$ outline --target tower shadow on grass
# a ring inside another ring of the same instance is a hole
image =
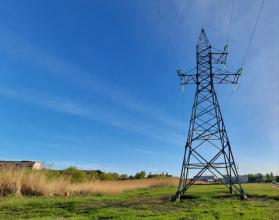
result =
[[[275,196],[261,195],[251,195],[247,194],[247,199],[245,200],[252,200],[256,201],[256,200],[260,201],[264,201],[271,200],[279,201],[279,196]],[[236,194],[232,194],[226,193],[228,194],[224,194],[213,196],[212,197],[212,198],[219,199],[236,199],[236,200],[240,199],[240,195]]]
[[[199,196],[195,195],[190,195],[186,194],[184,195],[180,195],[180,196],[179,200],[177,200],[176,195],[174,195],[171,197],[171,201],[173,202],[177,201],[182,200],[195,200],[201,198]]]
[[[238,200],[236,199],[240,200],[240,195],[236,194],[224,193],[225,194],[221,194],[213,196],[212,197],[212,198],[217,199],[234,199]]]
[[[249,195],[248,193],[247,197],[248,195],[248,199],[253,200],[263,201],[272,200],[279,201],[279,196],[275,196],[261,195]]]

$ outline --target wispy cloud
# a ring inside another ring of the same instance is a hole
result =
[[[22,60],[29,65],[36,66],[41,69],[46,73],[59,78],[80,89],[92,92],[100,95],[124,109],[133,111],[133,115],[129,117],[121,115],[116,115],[107,108],[103,107],[98,104],[93,106],[86,103],[81,104],[71,99],[62,98],[49,94],[38,89],[26,88],[21,89],[15,88],[1,87],[0,90],[1,95],[15,99],[20,100],[51,109],[56,111],[74,115],[102,122],[117,127],[123,128],[146,135],[160,141],[175,144],[183,144],[183,138],[170,130],[181,132],[184,126],[181,122],[160,111],[157,106],[153,106],[134,97],[129,93],[120,88],[115,84],[101,79],[71,63],[58,58],[53,55],[47,53],[28,42],[20,38],[11,32],[1,30],[1,39],[0,46],[1,50],[14,59]],[[146,122],[140,121],[136,118],[139,114],[146,118]]]
[[[92,73],[85,70],[71,63],[57,57],[51,54],[47,53],[9,31],[2,31],[0,33],[2,41],[0,43],[1,51],[14,58],[23,61],[29,65],[36,66],[43,70],[44,72],[60,79],[84,90],[94,92],[100,95],[123,108],[131,110],[136,113],[141,114],[163,125],[178,128],[182,128],[184,124],[160,111],[157,106],[153,106],[136,98],[137,97],[132,96],[130,92],[125,91],[114,83],[102,80]]]
[[[134,118],[123,117],[123,115],[117,115],[117,113],[108,110],[107,108],[94,106],[85,105],[73,100],[55,96],[40,90],[22,88],[17,90],[3,87],[0,87],[0,96],[5,97],[11,98],[16,100],[25,102],[42,107],[43,107],[59,112],[74,115],[88,119],[98,121],[110,125],[142,134],[149,137],[162,142],[171,143],[177,145],[181,145],[183,142],[183,137],[175,133],[167,127],[162,128],[158,124],[154,123],[146,122],[140,122],[138,119]]]
[[[87,170],[93,170],[102,169],[104,171],[111,171],[111,167],[107,165],[95,163],[81,163],[74,161],[56,161],[46,165],[49,165],[51,168],[56,169],[64,169],[69,167],[72,166],[76,167],[80,169]]]
[[[46,107],[53,110],[60,112],[87,117],[89,117],[90,113],[87,109],[71,101],[64,98],[60,98],[52,96],[46,93],[36,89],[13,89],[2,87],[0,87],[0,94],[1,96],[11,98],[20,101],[22,101],[34,104],[40,106]]]

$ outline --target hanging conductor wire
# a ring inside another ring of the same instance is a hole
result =
[[[251,44],[255,34],[256,29],[260,19],[264,5],[265,0],[262,0],[259,10],[257,15],[256,20],[251,33],[249,39],[247,47],[245,51],[243,59],[240,70],[242,72],[244,66],[248,55],[248,53],[250,49]],[[240,84],[238,82],[238,85],[234,87],[230,94],[227,102],[224,108],[224,112],[228,106],[235,91],[237,91],[239,88]],[[228,34],[228,38],[229,40],[229,36]],[[239,80],[240,81],[241,77]]]
[[[171,41],[171,37],[170,34],[167,34],[167,39],[168,39],[171,51],[174,56],[177,67],[178,67],[178,58],[175,51],[172,40]],[[159,6],[157,9],[157,11],[161,20],[163,20],[163,14],[162,14]]]
[[[245,52],[243,60],[241,67],[243,67],[247,58],[248,53],[253,39],[255,34],[256,29],[261,15],[264,5],[265,0],[262,0],[262,2],[259,9],[255,24],[251,33],[248,43],[248,45]]]
[[[229,24],[227,36],[227,46],[229,43],[230,33],[231,31],[232,21],[235,5],[235,0],[233,0],[232,7],[230,15]]]
[[[175,60],[176,65],[177,69],[179,66],[178,57],[175,50],[172,39],[170,33],[168,31],[167,38],[171,52],[172,53]],[[185,120],[185,113],[186,115],[184,100],[184,86],[179,83],[180,87],[180,103],[182,107],[181,117],[184,122]],[[160,8],[160,6],[157,7],[157,12],[161,21],[162,22],[164,18],[164,14],[162,12]],[[185,128],[183,125],[182,130],[183,135],[185,132]],[[178,17],[177,13],[176,16]]]

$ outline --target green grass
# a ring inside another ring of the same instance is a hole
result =
[[[61,197],[6,197],[1,199],[0,206],[0,219],[25,219],[29,218],[34,219],[209,219],[272,219],[279,219],[279,187],[271,184],[246,184],[244,187],[248,196],[247,200],[241,201],[238,196],[226,194],[223,186],[219,185],[210,186],[208,185],[199,185],[193,186],[189,192],[189,198],[179,202],[171,202],[170,197],[175,193],[176,189],[172,187],[141,189],[112,195],[94,195],[72,196],[66,201]]]

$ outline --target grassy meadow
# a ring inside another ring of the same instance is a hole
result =
[[[144,180],[122,181],[110,181],[96,182],[96,184],[106,185],[105,190],[101,192],[97,190],[84,192],[77,191],[72,193],[66,201],[62,195],[23,196],[19,194],[12,194],[1,197],[0,208],[0,219],[260,219],[279,219],[279,186],[271,184],[245,184],[244,187],[248,196],[247,200],[241,201],[238,196],[226,194],[224,186],[220,185],[194,185],[189,192],[187,199],[176,202],[171,202],[171,196],[175,193],[176,189],[175,185],[177,180],[172,179],[168,180],[153,179],[147,184]],[[109,183],[112,188],[113,184],[117,190],[110,190]],[[91,183],[91,188],[95,183]],[[134,183],[135,187],[131,187]],[[125,186],[129,186],[125,190]]]

